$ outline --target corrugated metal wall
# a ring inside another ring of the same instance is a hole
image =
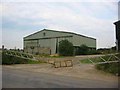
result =
[[[41,31],[37,33],[31,35],[24,38],[24,48],[25,52],[37,54],[45,53],[48,54],[53,54],[58,53],[58,49],[59,43],[61,40],[65,40],[66,39],[72,43],[73,43],[74,46],[79,46],[83,44],[85,44],[90,47],[96,48],[96,40],[91,38],[81,36],[70,33],[66,33],[60,32],[43,30],[44,31]]]

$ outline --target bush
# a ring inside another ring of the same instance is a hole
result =
[[[77,52],[76,50],[76,55],[87,55],[89,51],[89,50],[88,46],[87,46],[83,44],[78,48]]]
[[[75,53],[77,55],[87,55],[100,54],[100,52],[98,52],[98,51],[94,49],[90,49],[89,47],[84,44],[80,45],[82,46],[79,46]]]
[[[88,54],[92,55],[97,54],[101,54],[99,51],[95,50],[89,50]]]
[[[22,59],[22,58],[8,55],[6,55],[3,51],[2,56],[2,64],[8,65],[13,64],[24,64],[28,62],[28,59]]]
[[[88,54],[89,50],[88,46],[87,46],[83,44],[83,45],[80,46],[79,50],[79,54],[86,55]]]
[[[59,54],[63,56],[69,56],[73,55],[74,47],[73,49],[73,44],[67,40],[63,40],[59,42]]]
[[[116,75],[116,74],[120,75],[120,62],[116,63],[109,63],[103,64],[99,64],[95,66],[98,70],[102,70],[106,72],[108,72]],[[111,57],[109,55],[107,56],[102,57],[107,60],[109,59],[107,58]],[[109,61],[113,61],[117,59],[113,58]],[[120,58],[120,54],[116,54],[118,55],[114,55],[117,56],[119,58]]]
[[[100,64],[96,65],[96,68],[99,70],[103,70],[103,71],[111,73],[116,75],[116,74],[120,75],[120,70],[119,63],[107,63],[105,64]]]
[[[120,62],[116,62],[118,63],[114,62],[112,63],[96,64],[96,66],[95,64],[96,69],[100,70],[111,73],[117,75],[115,74],[120,75]],[[116,61],[116,58],[113,57],[112,56],[110,60],[109,57],[110,59],[110,55],[106,55],[106,56],[101,57],[107,61],[109,58],[109,61]],[[102,62],[104,61],[98,57],[94,58],[88,58],[91,60],[95,63]],[[91,63],[88,59],[84,59],[79,61],[82,63],[91,64]],[[119,58],[120,58],[120,54],[116,54],[115,56]]]

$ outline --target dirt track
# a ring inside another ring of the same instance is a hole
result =
[[[2,67],[5,67],[13,69],[22,70],[29,71],[33,73],[33,72],[37,72],[52,74],[66,76],[70,76],[75,78],[79,78],[80,80],[80,78],[84,79],[85,77],[85,79],[100,80],[107,83],[107,82],[116,83],[117,86],[118,82],[118,77],[108,73],[106,73],[102,71],[96,70],[93,64],[83,64],[79,63],[79,60],[90,57],[97,57],[100,55],[95,56],[97,55],[93,56],[95,55],[92,55],[88,56],[78,56],[74,57],[60,58],[54,59],[59,60],[57,59],[64,60],[62,59],[66,60],[70,59],[73,60],[74,65],[72,66],[74,67],[67,67],[55,68],[50,64],[45,63],[41,64],[27,64],[11,65],[6,65]]]
[[[118,77],[116,76],[111,75],[113,74],[104,73],[106,72],[96,70],[93,65],[89,64],[84,64],[74,65],[73,67],[69,67],[55,68],[49,64],[26,64],[28,65],[23,64],[21,65],[17,65],[3,66],[4,67],[12,68],[15,69],[20,70],[24,70],[34,72],[40,72],[52,74],[58,75],[69,76],[79,78],[84,78],[96,80],[99,80],[111,82],[118,83]]]
[[[2,87],[5,88],[118,88],[118,84],[117,83],[113,81],[97,80],[90,78],[92,79],[82,78],[74,77],[70,76],[60,75],[59,74],[57,75],[49,73],[37,72],[36,72],[32,69],[30,67],[31,71],[21,69],[17,69],[6,67],[4,67],[3,70],[2,76],[3,74],[2,81]]]

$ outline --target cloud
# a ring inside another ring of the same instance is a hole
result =
[[[13,31],[15,32],[13,32],[15,36],[11,37],[11,41],[12,39],[14,42],[18,42],[19,40],[19,45],[16,45],[20,47],[23,45],[21,43],[20,45],[22,39],[25,34],[27,35],[30,33],[34,32],[34,30],[46,28],[51,29],[57,30],[70,31],[90,36],[97,38],[98,42],[98,47],[109,47],[115,45],[114,42],[115,42],[114,31],[114,27],[113,22],[117,20],[117,2],[78,2],[70,2],[65,3],[61,2],[57,3],[58,2],[50,3],[43,2],[35,3],[25,3],[21,2],[19,3],[5,3],[2,5],[3,9],[2,8],[3,16],[2,14],[3,22],[3,28],[4,32],[3,33],[4,37],[7,36],[7,38],[5,39],[3,39],[5,45],[9,45],[7,41],[9,41],[9,32]],[[16,41],[16,38],[15,38],[18,34],[19,36],[18,41]],[[28,32],[24,34],[23,33],[23,32]],[[9,46],[12,47],[12,44]],[[14,44],[15,47],[15,43]]]
[[[26,30],[22,31],[15,29],[9,30],[11,29],[4,29],[2,32],[2,44],[6,46],[4,47],[11,48],[16,48],[14,47],[19,48],[23,48],[23,37],[28,36],[26,35],[30,35],[29,34],[34,32],[34,29],[33,31],[31,30]]]
[[[81,0],[2,0],[2,2],[116,2],[114,1],[118,2],[120,0],[83,0],[85,1]]]

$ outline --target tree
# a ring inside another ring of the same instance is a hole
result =
[[[87,55],[89,51],[89,47],[83,44],[79,47],[78,52],[80,55]]]
[[[74,47],[73,49],[73,44],[67,40],[61,40],[59,43],[59,54],[63,56],[69,56],[73,55]]]

